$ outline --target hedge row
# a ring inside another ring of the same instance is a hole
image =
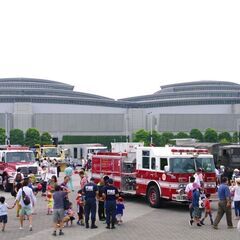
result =
[[[76,144],[93,143],[100,143],[110,148],[111,144],[111,142],[126,142],[126,136],[89,136],[73,136],[65,135],[60,143],[63,144]]]

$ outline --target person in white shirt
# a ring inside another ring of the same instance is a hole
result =
[[[11,209],[14,207],[9,207],[7,203],[5,203],[5,197],[1,196],[0,199],[0,223],[2,223],[2,229],[1,229],[3,233],[5,231],[5,227],[7,223],[8,219],[8,214],[7,209]]]
[[[233,198],[235,213],[235,217],[236,215],[235,219],[238,220],[240,219],[240,178],[236,178],[235,181],[236,185],[231,186],[230,189],[233,193],[233,195],[234,193]]]
[[[203,178],[202,169],[200,168],[198,168],[196,173],[194,175],[195,181],[193,181],[199,185],[197,186],[199,186],[203,187],[204,185]]]
[[[49,165],[49,163],[45,157],[44,160],[43,159],[41,166],[44,167],[42,166],[48,167]]]
[[[193,214],[192,199],[192,192],[194,188],[193,189],[193,184],[195,180],[194,176],[192,176],[190,177],[190,181],[187,185],[185,189],[185,193],[187,194],[187,197],[189,201],[189,206],[190,222],[194,221],[193,220]]]
[[[43,165],[41,174],[42,184],[42,196],[45,196],[46,195],[46,191],[48,179],[48,170],[46,166],[44,166]]]
[[[32,189],[28,187],[29,181],[28,183],[28,178],[25,178],[23,182],[23,187],[18,190],[20,191],[18,191],[14,205],[15,206],[17,201],[19,202],[21,206],[20,215],[20,228],[18,229],[23,229],[23,224],[24,216],[27,215],[29,220],[29,230],[32,231],[32,208],[35,204],[36,197],[35,199]],[[30,201],[29,204],[25,204],[23,196],[24,194],[28,197]]]

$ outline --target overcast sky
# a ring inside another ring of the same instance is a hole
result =
[[[0,77],[29,77],[46,79],[68,83],[75,86],[75,91],[87,92],[117,99],[133,96],[151,94],[159,90],[161,85],[182,82],[204,80],[213,80],[230,81],[240,83],[240,1],[182,0],[133,1],[129,0],[114,1],[68,0],[42,0],[36,1],[30,0],[0,1]]]

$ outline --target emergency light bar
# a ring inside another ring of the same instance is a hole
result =
[[[29,147],[18,147],[10,146],[9,148],[8,146],[6,150],[29,150]]]
[[[193,153],[200,154],[207,154],[209,153],[207,149],[171,149],[171,152],[174,153],[186,153],[195,154]]]

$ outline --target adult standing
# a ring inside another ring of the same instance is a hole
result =
[[[98,192],[99,190],[98,199],[98,212],[99,220],[102,221],[106,220],[105,215],[104,200],[104,196],[103,196],[105,185],[104,179],[102,177],[98,184]]]
[[[58,160],[56,159],[54,159],[54,163],[53,161],[55,167],[57,168],[57,177],[59,178],[61,170],[60,164]]]
[[[50,181],[48,185],[50,185],[52,189],[51,193],[52,192],[53,193],[54,192],[57,185],[58,185],[57,178],[55,175],[53,175],[50,180]]]
[[[116,214],[116,199],[119,195],[118,189],[117,188],[113,186],[113,180],[111,179],[109,179],[107,185],[104,189],[104,193],[103,194],[106,201],[106,215],[107,229],[110,229],[110,222],[111,224],[111,228],[113,229],[115,228]]]
[[[42,196],[45,196],[46,194],[46,190],[48,178],[47,179],[48,172],[47,168],[44,164],[44,166],[42,166],[41,176],[42,182]]]
[[[71,191],[74,191],[72,177],[73,173],[73,169],[69,164],[66,169],[64,171],[65,175],[69,177],[69,181],[68,184]]]
[[[87,178],[84,171],[82,169],[79,173],[80,179],[80,188],[82,191],[84,187],[88,182]]]
[[[233,228],[232,218],[231,205],[231,197],[230,190],[228,186],[228,178],[226,177],[222,177],[221,183],[218,189],[218,198],[219,198],[217,215],[214,221],[213,226],[214,229],[218,229],[218,224],[222,218],[224,214],[225,213],[226,213],[226,217],[228,228]]]
[[[52,235],[55,236],[57,235],[57,230],[59,227],[59,235],[64,235],[63,231],[62,231],[64,224],[63,220],[64,216],[64,199],[67,198],[67,193],[66,191],[62,191],[62,187],[58,185],[55,187],[55,191],[53,194],[54,205],[53,206],[53,217],[54,227],[54,231]]]
[[[69,178],[70,177],[66,176],[65,175],[63,183],[60,184],[62,185],[60,185],[62,189],[63,190],[69,193],[70,191],[68,187],[69,186],[68,182],[69,184]]]
[[[202,169],[200,168],[199,167],[194,175],[195,181],[193,181],[199,185],[197,186],[204,187],[203,176]]]
[[[91,212],[91,229],[97,228],[96,224],[95,226],[96,216],[96,197],[98,194],[98,188],[96,184],[94,182],[94,178],[91,178],[89,183],[86,184],[83,188],[83,193],[85,197],[85,204],[84,208],[85,212],[85,218],[86,228],[89,228],[89,218]]]
[[[232,179],[235,183],[235,181],[236,179],[240,177],[240,175],[239,168],[238,170],[237,168],[233,170]]]
[[[233,199],[234,203],[235,215],[236,218],[234,219],[239,220],[240,218],[240,178],[237,178],[235,179],[236,185],[232,186],[231,189],[231,190],[234,194]]]
[[[19,189],[18,193],[17,194],[16,199],[14,203],[14,207],[18,201],[19,202],[21,206],[20,213],[19,212],[20,218],[20,228],[18,229],[23,229],[23,224],[24,216],[26,215],[28,216],[29,224],[29,230],[32,231],[32,209],[35,204],[35,198],[32,189],[28,187],[29,182],[27,177],[23,182],[23,187]],[[28,197],[29,202],[26,201],[24,195]]]
[[[195,180],[194,176],[192,176],[190,177],[190,181],[187,185],[185,189],[185,194],[186,192],[189,203],[189,208],[190,218],[190,222],[189,222],[192,226],[193,220],[193,209],[194,211],[192,203],[193,191],[194,187],[193,189],[193,184]]]

